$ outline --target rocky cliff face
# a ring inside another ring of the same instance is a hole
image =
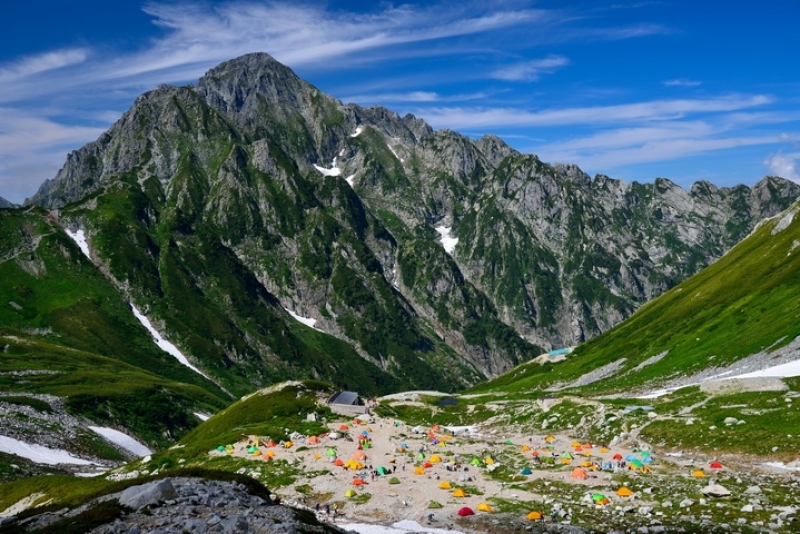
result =
[[[15,204],[11,203],[11,202],[1,197],[0,198],[0,208],[10,208],[15,206]]]
[[[435,131],[415,116],[400,117],[389,110],[345,105],[304,82],[266,54],[252,54],[214,67],[193,87],[161,87],[139,97],[130,110],[98,140],[70,154],[63,169],[28,202],[56,210],[62,225],[84,229],[96,263],[130,300],[141,303],[164,330],[212,373],[238,369],[224,385],[260,384],[299,373],[318,378],[341,377],[347,370],[316,360],[317,332],[299,327],[283,309],[316,321],[315,328],[351,345],[363,361],[381,371],[381,390],[396,386],[453,388],[499,373],[550,348],[577,344],[618,324],[643,303],[708,265],[746,235],[758,221],[788,207],[800,194],[800,186],[778,178],[766,178],[754,187],[719,188],[699,181],[688,192],[662,178],[651,184],[626,183],[601,175],[591,178],[574,165],[549,165],[490,136],[475,141],[450,130]]]

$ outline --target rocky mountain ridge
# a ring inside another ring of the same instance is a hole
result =
[[[551,348],[578,344],[618,324],[642,304],[713,261],[749,232],[758,221],[785,208],[800,195],[799,185],[769,176],[753,187],[720,188],[698,181],[689,192],[662,178],[651,184],[629,184],[600,175],[593,179],[573,165],[547,165],[535,156],[518,153],[494,136],[473,140],[449,130],[435,131],[415,116],[400,117],[389,110],[346,105],[320,92],[266,54],[250,54],[214,67],[193,87],[162,86],[139,97],[129,111],[96,141],[70,154],[58,176],[46,182],[28,204],[46,207],[62,226],[85,231],[92,259],[130,301],[135,302],[206,371],[237,369],[242,382],[259,385],[300,372],[323,378],[331,376],[311,360],[299,371],[297,355],[307,350],[277,343],[291,322],[284,309],[314,321],[315,328],[348,343],[364,361],[386,374],[383,389],[400,376],[407,386],[458,387],[504,371]],[[442,247],[442,235],[458,241],[451,251]],[[230,391],[243,391],[229,380],[222,382]],[[265,367],[282,370],[278,375],[264,374]]]

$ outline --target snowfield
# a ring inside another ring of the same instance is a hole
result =
[[[133,438],[124,433],[111,428],[105,427],[89,426],[88,428],[101,436],[108,441],[140,457],[148,455],[152,453],[150,449]]]
[[[36,444],[29,444],[16,439],[5,436],[0,436],[0,452],[16,455],[33,461],[40,464],[51,465],[65,464],[76,465],[93,465],[93,462],[76,457],[64,450],[50,448]]]

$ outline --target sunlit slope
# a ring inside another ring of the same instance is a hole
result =
[[[764,351],[773,356],[782,355],[781,349],[800,335],[800,221],[797,216],[800,206],[796,205],[780,215],[766,221],[747,238],[714,264],[644,306],[629,319],[610,331],[578,347],[567,360],[559,363],[527,363],[495,379],[477,386],[475,391],[502,390],[510,392],[579,389],[582,393],[599,394],[642,392],[712,367],[721,368],[745,357]]]

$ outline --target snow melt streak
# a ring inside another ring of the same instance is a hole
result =
[[[153,328],[148,318],[141,314],[137,308],[131,303],[131,307],[135,316],[140,322],[149,332],[153,337],[157,345],[163,350],[176,358],[180,363],[193,370],[204,377],[208,378],[204,373],[190,363],[187,358],[183,355],[177,347],[168,341],[162,338],[160,334]]]
[[[87,240],[86,239],[84,231],[81,229],[76,230],[78,231],[73,232],[66,228],[65,230],[67,234],[79,247],[86,257],[91,260],[90,253]]]
[[[152,453],[152,451],[144,445],[126,434],[110,428],[105,427],[89,426],[88,428],[100,435],[108,441],[117,445],[132,453],[141,457]]]

